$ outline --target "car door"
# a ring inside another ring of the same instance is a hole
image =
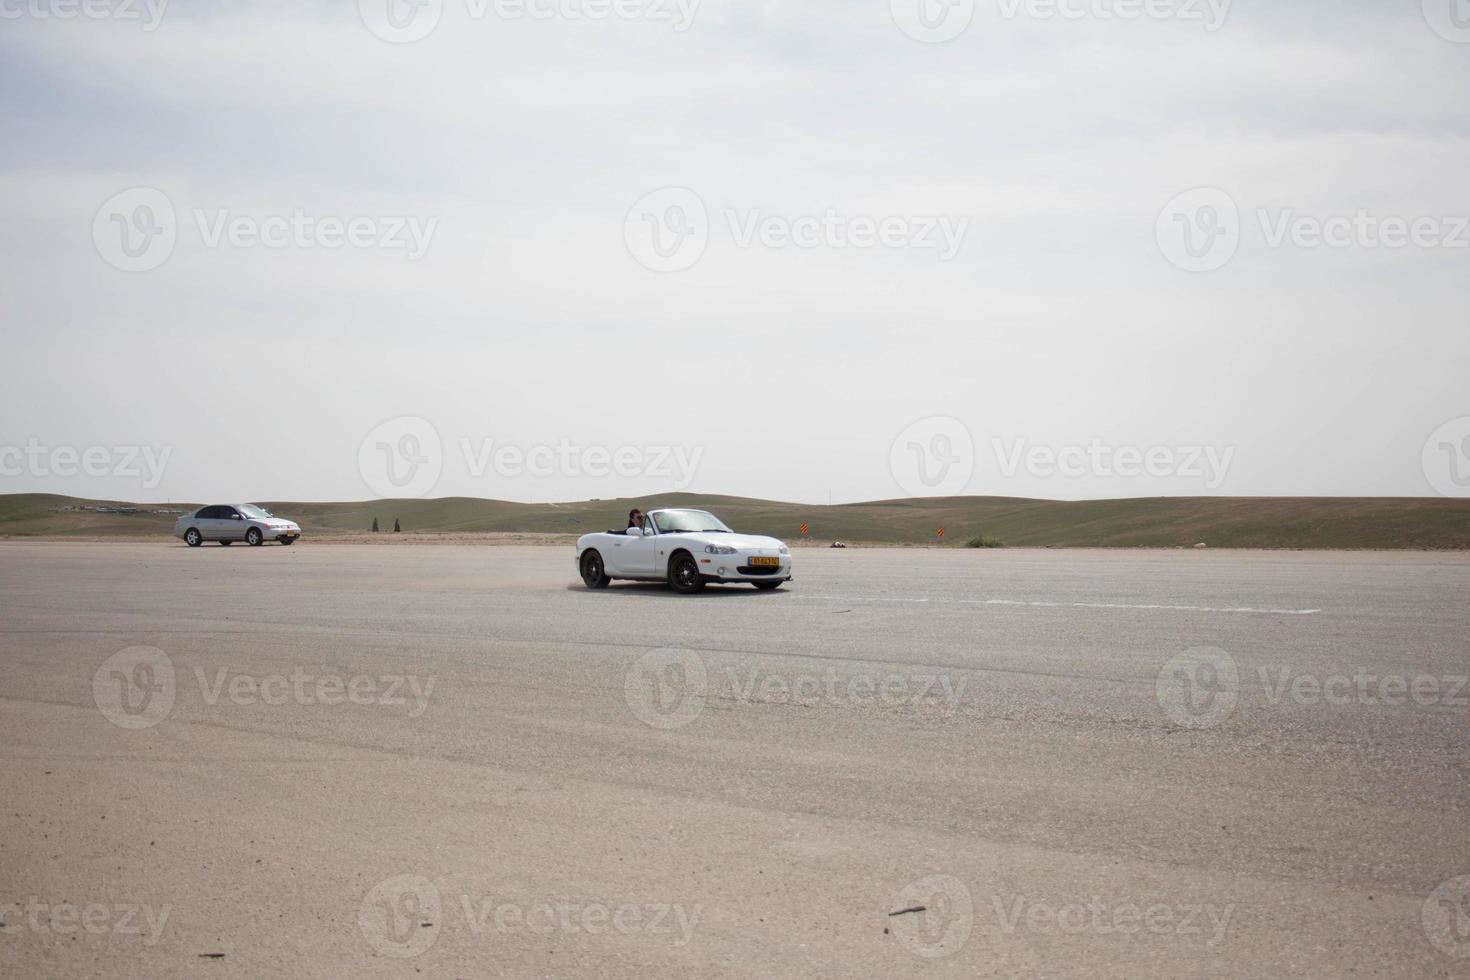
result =
[[[221,529],[219,515],[222,508],[215,506],[209,506],[200,510],[196,517],[195,524],[204,540],[213,541],[220,540]]]
[[[611,573],[629,576],[649,576],[653,575],[655,546],[658,538],[654,535],[643,535],[627,534],[620,541],[615,535],[612,543],[611,554],[605,557]]]
[[[220,540],[243,541],[248,523],[240,512],[231,506],[223,506],[219,508],[221,520],[217,521],[220,527]]]

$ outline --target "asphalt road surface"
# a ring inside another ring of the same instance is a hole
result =
[[[771,594],[733,586],[686,598],[644,584],[585,591],[566,548],[320,544],[196,549],[160,542],[0,541],[0,975],[17,977],[946,976],[1149,977],[1470,976],[1470,555],[896,550],[799,551],[794,584]]]

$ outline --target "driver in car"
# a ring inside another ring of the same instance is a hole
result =
[[[630,511],[628,523],[626,531],[636,528],[641,533],[645,526],[645,517],[641,510],[635,508]]]

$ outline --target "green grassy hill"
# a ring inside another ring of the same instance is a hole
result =
[[[830,506],[815,506],[711,495],[669,494],[655,498],[531,504],[461,497],[333,503],[259,502],[275,512],[298,520],[308,535],[367,531],[376,517],[385,531],[398,519],[406,532],[530,532],[571,534],[622,527],[630,507],[693,506],[712,510],[733,527],[797,540],[799,524],[808,522],[812,541],[899,544],[938,544],[936,528],[946,527],[945,546],[958,546],[979,533],[1012,546],[1106,547],[1187,547],[1201,541],[1213,547],[1260,548],[1305,548],[1470,549],[1470,500],[1431,498],[1159,498],[1070,502],[990,497],[964,497],[881,501]],[[0,535],[145,535],[170,533],[175,517],[156,510],[193,510],[197,504],[133,505],[44,494],[0,495]],[[140,507],[137,514],[100,513],[80,507]]]

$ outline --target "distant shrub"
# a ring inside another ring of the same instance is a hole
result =
[[[371,530],[374,533],[378,533],[380,529],[379,528],[379,523],[376,517],[374,517]]]
[[[393,533],[400,533],[401,531],[399,520],[395,518],[393,529]]]
[[[1005,543],[997,539],[987,537],[982,534],[967,540],[965,547],[970,548],[1005,548]]]

